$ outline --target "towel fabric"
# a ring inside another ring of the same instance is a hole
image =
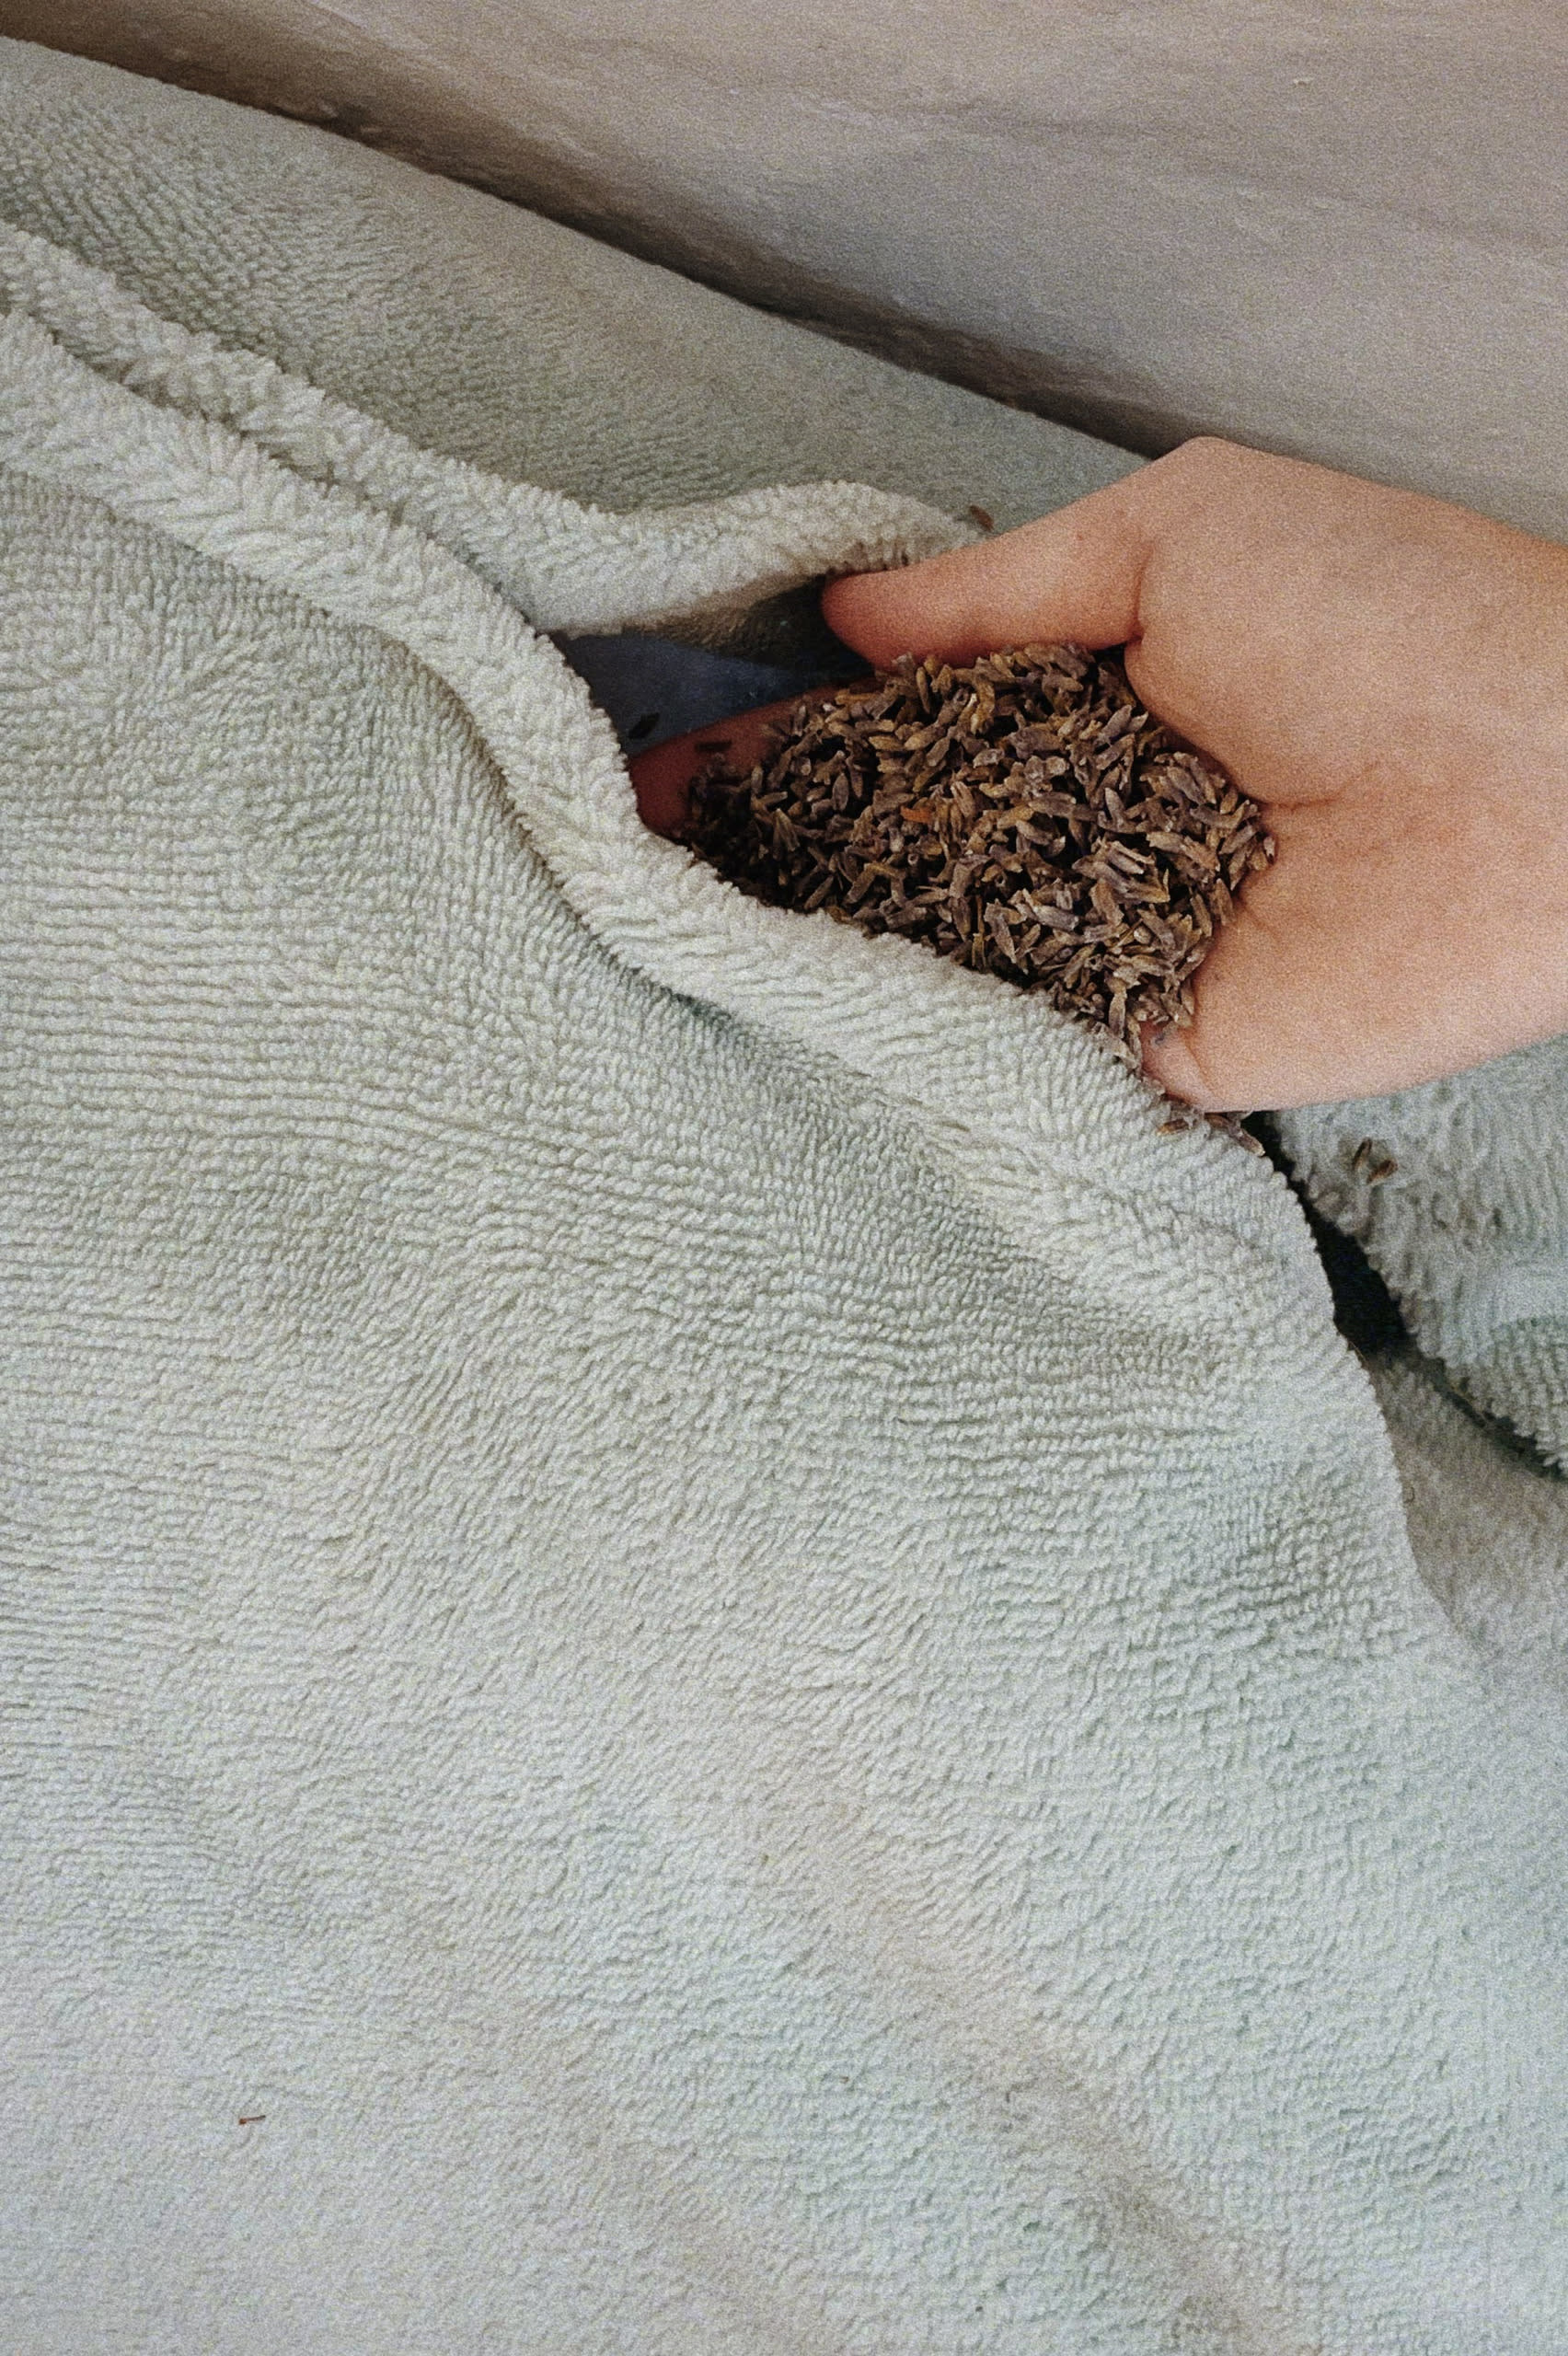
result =
[[[809,338],[495,204],[307,132],[14,44],[0,44],[0,698],[7,1738],[4,2340],[24,2350],[534,2351],[1557,2356],[1568,2346],[1565,1491],[1461,1410],[1413,1351],[1368,1371],[1341,1342],[1301,1215],[1281,1177],[1212,1132],[1161,1136],[1159,1106],[1090,1038],[1045,1007],[901,942],[755,906],[639,825],[610,727],[538,629],[775,633],[813,574],[954,543],[971,499],[1009,519],[1120,471],[1119,456]]]
[[[1530,1442],[1548,1465],[1568,1471],[1568,1041],[1558,1038],[1424,1088],[1340,1106],[1305,1108],[1278,1118],[1282,1140],[1316,1207],[1360,1242],[1389,1285],[1421,1348],[1441,1364],[1459,1394]]]

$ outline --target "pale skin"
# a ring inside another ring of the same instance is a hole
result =
[[[1193,1025],[1145,1039],[1147,1067],[1171,1094],[1208,1110],[1251,1111],[1385,1092],[1436,1078],[1568,1029],[1568,551],[1445,503],[1213,440],[1201,440],[1037,523],[904,571],[848,577],[828,586],[823,608],[834,631],[876,664],[908,652],[956,663],[998,648],[1055,640],[1124,646],[1130,682],[1157,717],[1220,762],[1263,807],[1278,857],[1245,883],[1236,913],[1197,973]],[[671,780],[682,765],[674,746],[662,749]]]

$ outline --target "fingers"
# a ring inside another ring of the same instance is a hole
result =
[[[904,653],[963,663],[998,648],[1070,639],[1094,648],[1120,644],[1139,635],[1138,592],[1149,551],[1147,500],[1137,487],[1159,470],[1151,468],[1000,537],[898,571],[850,576],[830,584],[823,595],[823,614],[836,634],[875,664],[889,664]]]
[[[1194,1017],[1190,1028],[1159,1033],[1146,1025],[1143,1037],[1143,1068],[1170,1096],[1205,1112],[1246,1113],[1313,1099],[1291,1090],[1303,1041],[1297,1037],[1291,986],[1278,987],[1278,962],[1267,932],[1239,907],[1200,967],[1193,980]]]
[[[1143,1068],[1170,1097],[1204,1111],[1232,1110],[1252,1110],[1252,1106],[1236,1107],[1222,1104],[1219,1097],[1212,1092],[1192,1050],[1186,1034],[1171,1030],[1160,1034],[1153,1023],[1143,1026]]]
[[[1000,648],[1069,639],[1094,648],[1136,642],[1141,634],[1140,594],[1156,532],[1166,520],[1178,467],[1169,458],[1007,535],[905,569],[847,577],[830,584],[822,597],[824,618],[838,636],[877,664],[889,664],[905,653],[959,664]],[[1220,1109],[1228,1075],[1222,1052],[1217,1093],[1194,1050],[1194,1034],[1170,1032],[1157,1040],[1150,1026],[1145,1032],[1145,1066],[1170,1093],[1204,1109]]]
[[[786,727],[801,703],[815,704],[827,700],[837,689],[827,687],[747,711],[669,741],[629,760],[628,768],[640,819],[653,832],[678,838],[689,820],[690,781],[716,753],[722,753],[728,765],[744,775],[769,753],[771,730]]]
[[[1170,1094],[1202,1110],[1243,1113],[1333,1101],[1404,1084],[1411,1026],[1379,1021],[1377,1011],[1395,977],[1374,970],[1356,923],[1336,924],[1334,902],[1351,896],[1330,888],[1320,899],[1314,894],[1310,850],[1286,838],[1274,866],[1248,877],[1237,905],[1193,977],[1194,1018],[1188,1029],[1145,1036],[1145,1069]]]

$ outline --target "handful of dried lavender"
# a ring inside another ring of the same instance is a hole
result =
[[[992,654],[964,668],[902,661],[870,685],[841,689],[824,705],[801,704],[764,760],[744,776],[718,754],[694,777],[686,840],[738,887],[775,906],[827,911],[870,932],[895,931],[1023,987],[1045,989],[1056,1006],[1100,1027],[1133,1069],[1141,1065],[1140,1023],[1182,1027],[1192,1020],[1191,981],[1245,876],[1274,855],[1258,808],[1211,760],[1182,745],[1138,701],[1115,654],[1060,644]]]

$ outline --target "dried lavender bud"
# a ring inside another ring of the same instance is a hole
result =
[[[966,667],[901,662],[821,705],[801,704],[764,760],[744,776],[717,755],[694,777],[686,840],[737,887],[771,905],[826,911],[870,932],[893,931],[1026,988],[1044,989],[1057,1007],[1097,1026],[1135,1071],[1141,1064],[1140,1024],[1183,1027],[1193,1020],[1192,979],[1248,873],[1274,856],[1258,808],[1211,760],[1183,745],[1138,702],[1116,654],[1061,644],[992,654]]]

